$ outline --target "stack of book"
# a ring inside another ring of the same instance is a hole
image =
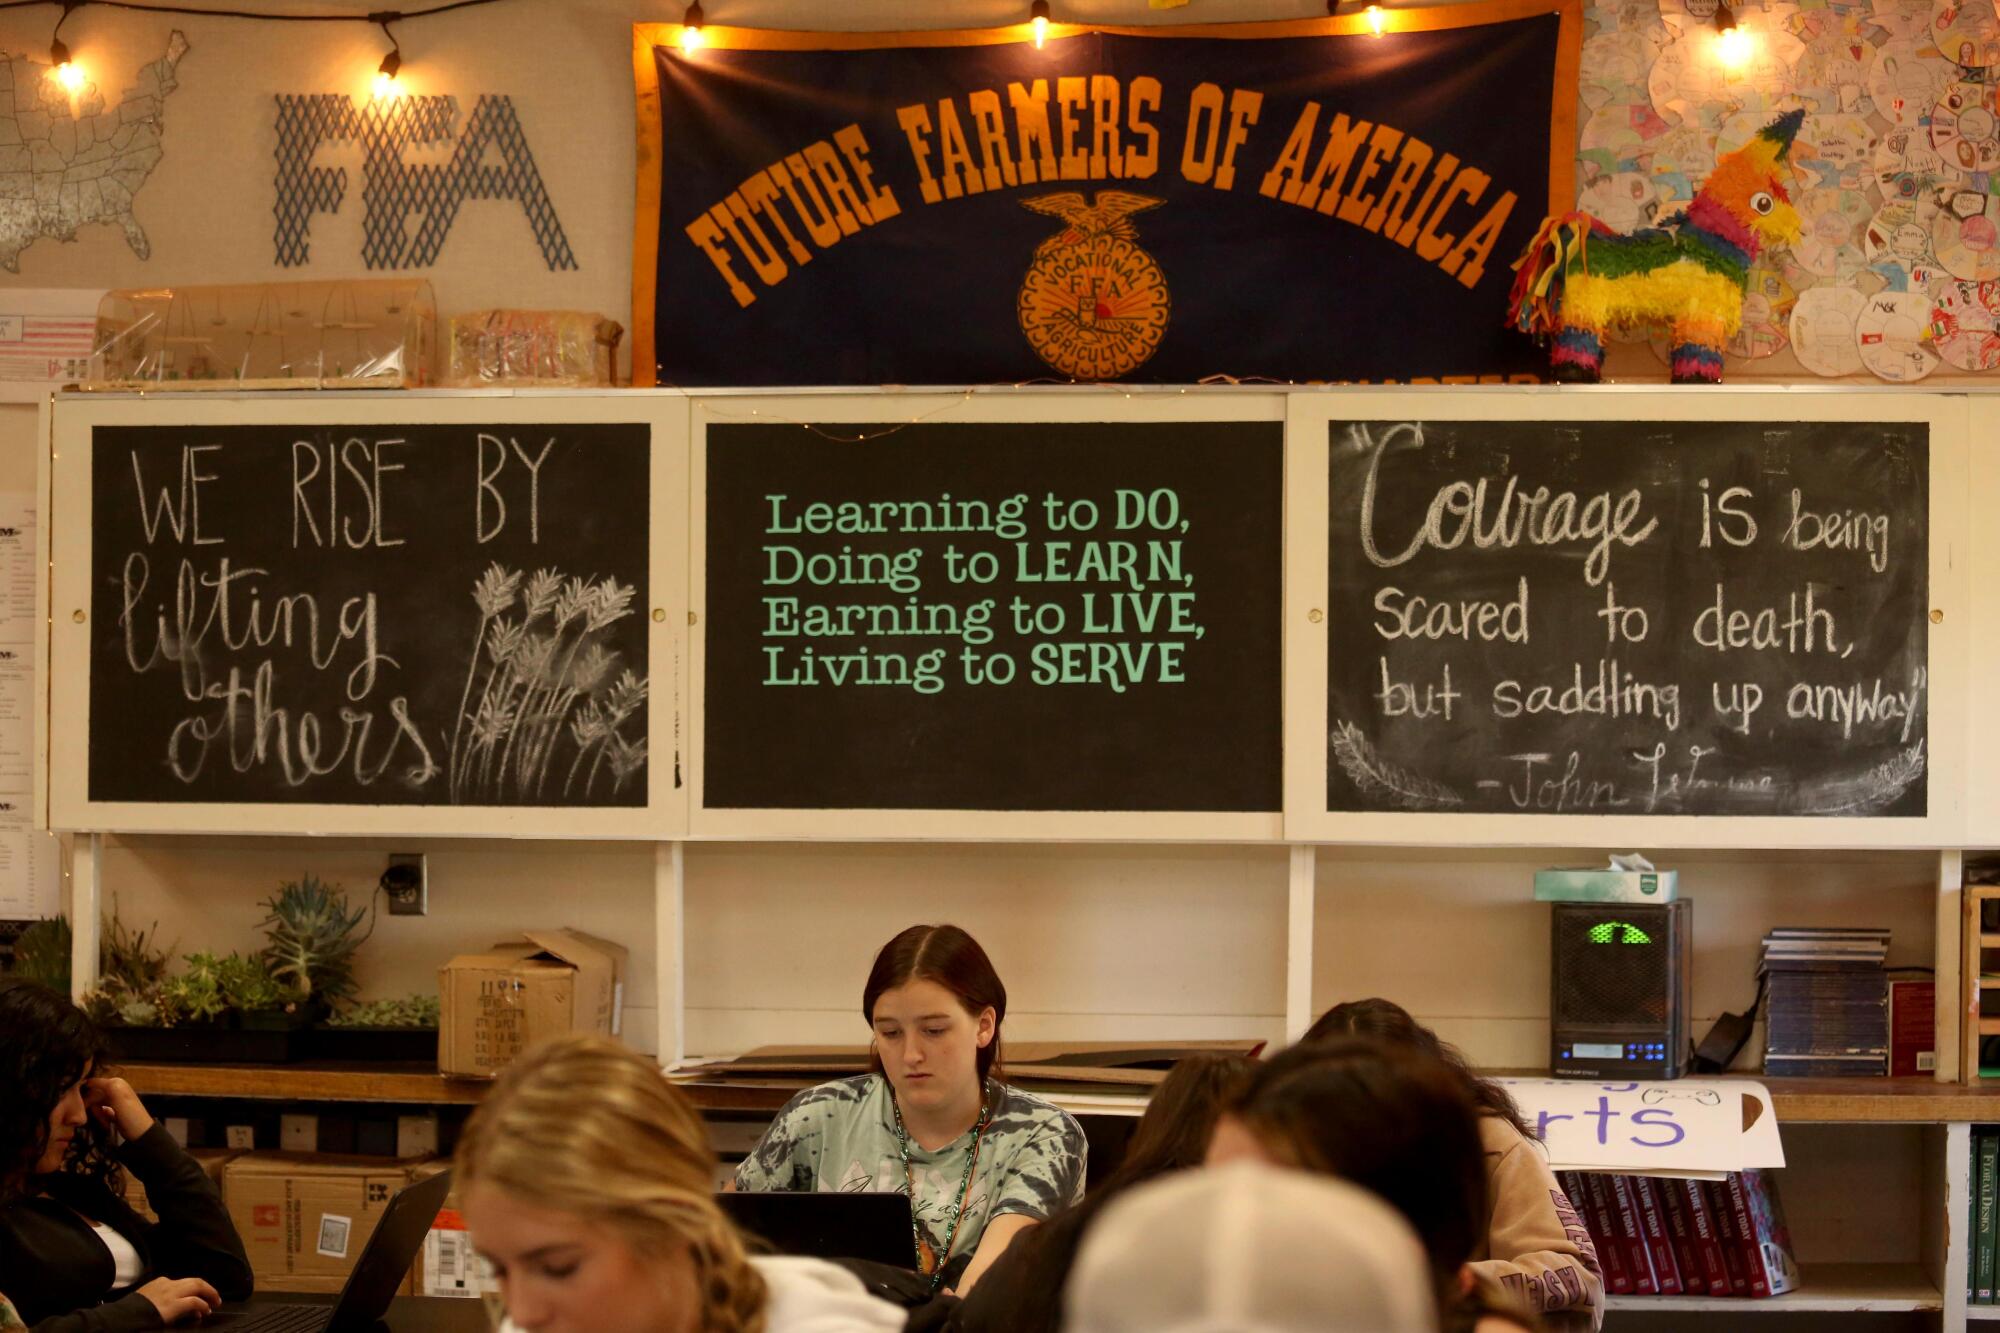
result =
[[[1972,1132],[1970,1190],[1967,1300],[1969,1304],[1996,1305],[1996,1194],[2000,1194],[2000,1129],[1975,1126]]]
[[[1565,1171],[1558,1175],[1592,1239],[1609,1294],[1770,1297],[1798,1289],[1800,1278],[1774,1177],[1765,1171],[1746,1170],[1716,1182]]]
[[[1887,929],[1794,927],[1774,929],[1764,937],[1762,965],[1767,977],[1765,1074],[1770,1075],[1887,1075],[1889,1062],[1888,981],[1884,970],[1891,936]]]

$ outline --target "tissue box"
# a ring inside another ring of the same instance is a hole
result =
[[[1677,872],[1670,870],[1621,870],[1604,867],[1566,869],[1561,868],[1536,871],[1534,883],[1534,900],[1541,901],[1608,903],[1661,903],[1673,900],[1677,895]]]

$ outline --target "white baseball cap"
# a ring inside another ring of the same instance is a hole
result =
[[[1428,1260],[1415,1234],[1397,1211],[1364,1188],[1333,1178],[1246,1162],[1183,1172],[1141,1187],[1106,1207],[1083,1242],[1067,1291],[1065,1332],[1072,1333],[1436,1333],[1438,1320]]]

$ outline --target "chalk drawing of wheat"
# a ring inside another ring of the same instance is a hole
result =
[[[1801,805],[1804,814],[1829,816],[1858,816],[1872,814],[1891,805],[1926,772],[1925,741],[1919,741],[1892,754],[1888,759],[1860,772],[1830,776],[1810,783],[1802,793]]]
[[[1463,799],[1450,787],[1387,761],[1381,757],[1356,725],[1342,720],[1336,724],[1330,738],[1336,762],[1361,794],[1373,799],[1390,801],[1406,809],[1431,809],[1463,805]]]
[[[448,757],[448,792],[453,803],[533,802],[546,799],[549,774],[566,745],[571,751],[560,798],[590,800],[601,776],[613,797],[645,768],[645,681],[628,668],[618,670],[620,654],[609,645],[612,627],[634,613],[635,588],[612,577],[565,576],[559,569],[509,570],[494,561],[473,585],[472,597],[480,613],[472,640]]]

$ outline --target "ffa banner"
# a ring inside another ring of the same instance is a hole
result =
[[[1503,320],[1511,265],[1545,213],[1571,208],[1578,21],[1575,0],[1506,0],[1476,6],[1392,12],[1397,31],[1374,37],[1361,19],[1145,29],[1053,28],[1042,50],[1019,28],[884,36],[708,29],[692,54],[678,47],[678,24],[635,27],[641,170],[635,267],[636,381],[686,386],[1232,379],[1405,381],[1536,378],[1543,356]]]

